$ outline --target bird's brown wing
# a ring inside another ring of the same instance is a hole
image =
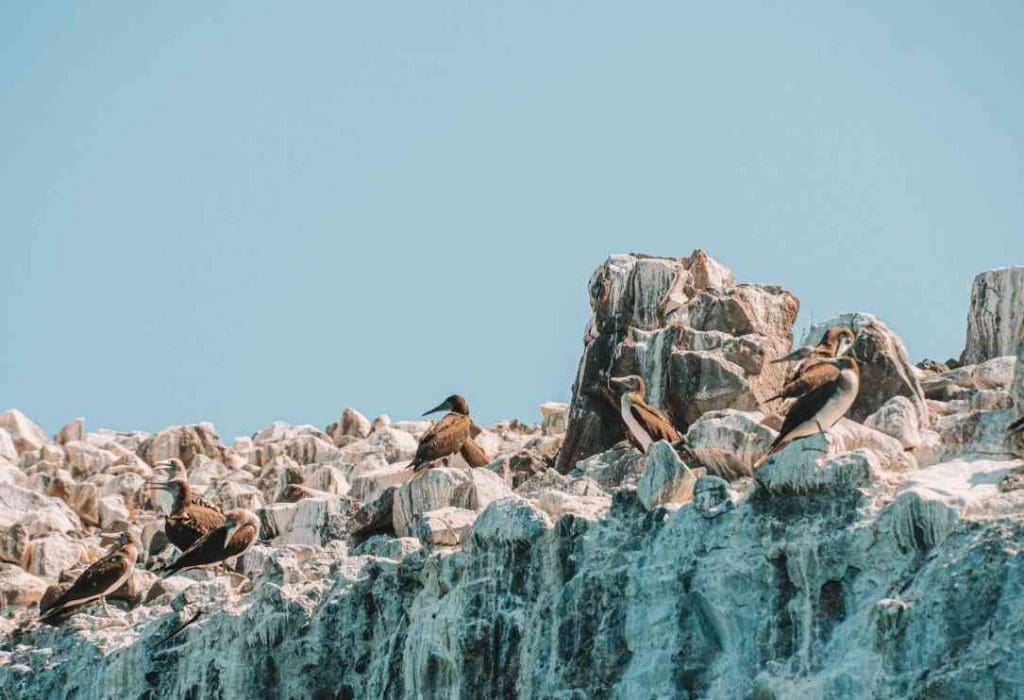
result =
[[[97,561],[88,567],[63,594],[56,599],[44,612],[55,612],[80,599],[85,599],[105,593],[120,579],[125,575],[126,569],[131,565],[126,554],[122,550],[118,549]]]
[[[460,454],[469,466],[474,468],[486,466],[489,462],[486,454],[480,446],[470,437],[465,440],[460,449]]]
[[[223,558],[227,559],[242,553],[255,541],[258,534],[257,529],[251,525],[244,525],[236,531],[226,549],[226,556]]]
[[[225,521],[224,515],[218,510],[198,503],[194,503],[177,513],[167,516],[165,530],[174,545],[184,550],[191,547],[199,538],[223,525]],[[185,536],[185,539],[180,538],[179,533]],[[191,537],[190,541],[185,540]],[[173,539],[178,539],[177,543]]]
[[[835,381],[840,372],[839,368],[832,364],[824,362],[817,362],[802,370],[799,374],[785,385],[782,391],[773,398],[794,398],[802,396],[820,387]]]
[[[427,463],[453,454],[459,451],[463,443],[469,438],[470,422],[469,416],[453,413],[449,413],[429,429],[421,439],[415,456],[411,465],[417,468]]]
[[[665,440],[671,443],[678,442],[680,435],[666,415],[657,409],[639,401],[633,400],[630,404],[633,415],[654,441]]]
[[[785,419],[777,437],[770,448],[776,448],[792,430],[817,414],[825,405],[832,396],[836,388],[830,383],[825,383],[814,388],[800,397],[787,412]]]
[[[225,543],[225,538],[227,534],[227,525],[223,525],[211,531],[196,541],[194,545],[184,552],[173,562],[163,569],[169,573],[188,568],[216,563],[224,559]]]

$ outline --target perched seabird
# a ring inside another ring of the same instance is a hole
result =
[[[651,444],[660,440],[666,440],[671,443],[676,443],[680,438],[679,433],[665,414],[660,410],[649,405],[645,401],[646,386],[642,378],[636,374],[623,377],[613,377],[608,381],[620,389],[619,408],[627,437],[633,445],[646,454]]]
[[[201,538],[224,524],[225,518],[220,508],[205,500],[194,496],[187,481],[176,479],[166,482],[150,482],[150,487],[168,491],[174,499],[171,511],[165,518],[165,532],[169,541],[182,552],[186,551]]]
[[[257,540],[261,522],[253,512],[243,509],[234,509],[226,512],[224,524],[209,532],[197,541],[176,560],[161,570],[161,577],[165,578],[175,573],[186,569],[217,564],[243,553]]]
[[[140,540],[133,530],[129,529],[119,533],[115,548],[102,558],[90,565],[74,582],[68,589],[45,608],[40,610],[40,620],[47,620],[60,614],[98,599],[102,601],[105,611],[109,612],[106,601],[106,597],[119,589],[131,576],[141,548]]]
[[[855,339],[854,332],[847,326],[833,326],[827,329],[820,342],[815,346],[803,346],[783,357],[773,360],[772,363],[791,362],[799,363],[794,367],[793,374],[798,373],[804,368],[818,361],[838,357],[844,354],[853,346]]]
[[[407,468],[411,468],[418,472],[429,467],[434,462],[458,453],[470,437],[471,421],[467,399],[455,393],[436,407],[425,412],[424,416],[447,409],[449,413],[431,427],[420,439],[416,454]]]
[[[824,361],[804,373],[806,389],[788,411],[778,435],[768,451],[756,466],[760,466],[769,456],[794,440],[831,429],[850,409],[859,391],[860,373],[857,361],[853,357],[846,356]]]
[[[177,458],[171,458],[156,463],[155,467],[159,470],[165,472],[163,482],[177,481],[188,482],[188,477],[186,469],[182,461]],[[217,505],[193,492],[190,495],[191,502],[203,505],[219,511],[220,509]],[[159,503],[168,512],[172,512],[174,506],[173,501],[173,494],[168,492],[170,495],[169,502]],[[149,484],[157,484],[162,482],[156,481],[150,481]]]

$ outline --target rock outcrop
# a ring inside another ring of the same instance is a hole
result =
[[[757,410],[760,402],[775,393],[785,379],[785,368],[769,362],[789,349],[792,341],[791,328],[800,306],[795,296],[778,287],[736,283],[732,272],[700,250],[685,258],[660,258],[638,255],[614,255],[592,275],[589,288],[592,313],[575,382],[564,444],[557,457],[556,468],[566,474],[580,460],[607,449],[624,437],[614,405],[603,390],[609,376],[637,374],[645,379],[648,403],[666,410],[681,433],[707,411],[724,409]]]
[[[413,475],[405,460],[425,421],[366,420],[350,409],[328,429],[277,423],[227,447],[210,425],[175,426],[151,435],[69,427],[52,443],[26,417],[8,411],[0,443],[0,697],[439,698],[468,697],[967,698],[1024,696],[1024,669],[1016,649],[1024,623],[1024,572],[1017,547],[1024,534],[1024,461],[1004,430],[1023,405],[1024,343],[1015,360],[991,358],[957,367],[911,368],[897,336],[871,316],[845,317],[866,331],[855,352],[869,368],[865,402],[828,432],[793,442],[753,468],[776,434],[762,399],[782,378],[765,360],[787,350],[795,300],[779,289],[735,284],[729,271],[700,252],[684,260],[615,255],[594,277],[594,315],[571,406],[546,403],[536,426],[509,420],[481,429],[475,438],[493,460],[486,468],[452,464]],[[162,534],[161,507],[145,491],[157,458],[185,460],[195,491],[224,505],[248,504],[260,514],[260,541],[229,567],[248,581],[213,571],[194,571],[159,580],[152,571],[177,554]],[[686,435],[677,445],[658,441],[645,456],[628,444],[587,387],[608,372],[640,371]],[[88,604],[54,626],[37,623],[37,603],[52,599],[106,549],[102,528],[140,530],[144,551],[131,579],[103,606]],[[673,402],[678,391],[696,403],[690,409]]]
[[[961,364],[977,364],[1000,356],[1013,355],[1024,338],[1024,265],[988,271],[980,274],[975,278],[971,292],[970,308],[968,317],[966,346],[961,358]]]

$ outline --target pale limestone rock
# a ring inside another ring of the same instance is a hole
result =
[[[371,434],[376,431],[391,426],[391,417],[385,413],[375,417],[371,423]]]
[[[396,534],[400,536],[411,535],[410,524],[415,515],[448,506],[453,506],[474,510],[481,510],[494,500],[512,495],[511,491],[495,473],[483,469],[463,470],[447,468],[432,468],[421,472],[416,478],[401,485],[394,498],[393,515],[393,524]]]
[[[10,484],[0,484],[0,528],[10,527],[17,523],[24,525],[31,536],[51,532],[68,532],[81,529],[81,523],[77,515],[61,500],[48,497],[31,490]]]
[[[819,434],[791,442],[769,458],[756,472],[755,478],[760,488],[771,495],[789,494],[798,495],[819,492],[839,493],[852,491],[870,484],[879,477],[881,468],[874,453],[867,449],[857,449],[851,452],[841,452],[837,450],[837,439],[830,434]]]
[[[9,605],[26,606],[39,602],[46,590],[48,583],[42,579],[26,572],[16,565],[4,563],[0,565],[0,609],[4,608]]]
[[[0,459],[0,484],[6,483],[21,486],[25,486],[27,482],[26,474],[6,460]]]
[[[351,514],[347,524],[347,528],[350,534],[358,538],[363,538],[378,533],[393,531],[393,508],[399,486],[389,486],[380,493],[375,499],[364,502]]]
[[[198,454],[217,460],[222,459],[224,446],[212,425],[207,422],[194,425],[170,427],[144,439],[138,447],[137,454],[150,465],[155,465],[159,462],[173,458],[180,459],[186,467],[190,468]]]
[[[920,423],[918,414],[913,405],[906,397],[896,396],[884,404],[873,414],[866,419],[864,425],[886,434],[898,440],[904,449],[915,449],[921,445]]]
[[[343,410],[334,432],[327,431],[337,445],[337,439],[342,436],[349,436],[361,439],[368,437],[372,428],[370,421],[361,413],[353,408],[348,407]]]
[[[972,287],[970,308],[968,316],[966,347],[961,358],[962,364],[974,364],[1000,356],[1015,354],[1019,344],[1024,340],[1024,267],[1018,266],[992,270],[979,274],[975,279]]]
[[[50,579],[55,579],[65,570],[78,566],[86,556],[86,551],[82,544],[69,540],[63,535],[56,533],[52,533],[31,541],[28,571],[35,575]]]
[[[899,440],[868,426],[843,418],[828,431],[836,443],[835,451],[847,452],[865,448],[871,451],[876,457],[878,466],[885,471],[901,472],[916,469],[918,465],[914,455],[906,451]]]
[[[47,436],[45,432],[17,409],[10,409],[0,413],[0,427],[6,430],[10,435],[19,454],[21,453],[41,449],[47,442]]]
[[[78,440],[70,440],[64,444],[68,464],[76,478],[83,478],[93,474],[102,472],[118,461],[118,456],[111,452],[86,441]]]
[[[14,440],[10,432],[4,428],[0,428],[0,458],[8,461],[14,463],[18,461],[18,452],[16,448]]]
[[[0,561],[15,564],[21,567],[27,567],[29,563],[30,547],[29,534],[25,527],[19,524],[8,527],[0,528]]]
[[[449,506],[419,514],[414,517],[409,527],[412,535],[425,545],[454,546],[465,543],[472,532],[473,525],[478,515],[477,511]]]
[[[366,443],[370,448],[378,450],[389,463],[411,460],[416,452],[418,444],[416,439],[409,433],[392,427],[383,427],[374,431],[371,436],[367,439]]]
[[[570,479],[553,469],[546,469],[536,473],[531,473],[529,477],[519,481],[514,490],[517,494],[527,498],[536,498],[543,492],[551,490],[561,492],[565,492]],[[510,482],[508,477],[502,477],[507,486]]]
[[[731,480],[753,475],[754,465],[767,450],[777,435],[775,431],[762,424],[763,415],[759,413],[725,410],[706,413],[691,426],[686,435],[686,444],[702,466],[706,467],[709,473]]]
[[[98,508],[99,523],[101,528],[106,529],[112,528],[116,523],[123,522],[128,522],[130,519],[130,513],[125,501],[124,497],[118,494],[112,494],[99,499]]]
[[[217,488],[215,501],[220,504],[225,511],[237,508],[243,508],[254,512],[264,505],[263,495],[256,486],[235,481],[226,481]]]
[[[404,462],[393,465],[388,465],[380,469],[361,473],[352,478],[349,494],[358,500],[366,502],[375,499],[389,487],[401,485],[413,478],[415,474]]]
[[[692,499],[696,477],[686,464],[682,462],[671,445],[665,441],[658,441],[649,448],[644,460],[644,470],[637,485],[638,497],[647,509],[651,509],[662,505],[687,503]]]
[[[606,494],[594,495],[577,495],[553,489],[547,489],[533,495],[530,499],[531,503],[546,513],[552,521],[556,521],[566,514],[596,522],[611,508],[611,497]]]
[[[55,441],[62,446],[71,441],[80,441],[85,439],[85,418],[79,417],[61,427],[61,428],[55,436]]]
[[[263,442],[257,440],[253,451],[249,456],[249,460],[260,467],[285,454],[300,464],[307,464],[318,463],[331,460],[340,454],[339,449],[328,439],[315,434],[298,434],[293,437]]]
[[[542,425],[542,430],[545,435],[560,435],[565,433],[568,425],[569,404],[558,402],[545,402],[540,405],[540,410],[543,418]]]
[[[643,472],[642,454],[628,443],[621,443],[611,449],[588,458],[577,463],[571,474],[575,476],[585,476],[593,479],[605,489],[626,485],[635,485]]]
[[[304,481],[304,485],[316,490],[337,495],[347,495],[351,489],[350,485],[339,469],[327,465],[323,465],[313,470]]]

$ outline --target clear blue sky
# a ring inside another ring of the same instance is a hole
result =
[[[587,316],[586,281],[593,268],[613,251],[681,255],[702,246],[748,281],[782,284],[802,298],[804,322],[850,309],[877,312],[902,334],[915,358],[955,356],[963,346],[970,280],[981,270],[1024,261],[1024,4],[876,2],[868,9],[809,1],[802,9],[743,3],[285,3],[9,2],[0,7],[0,293],[4,306],[0,355],[0,408],[17,405],[51,431],[78,414],[93,428],[152,429],[185,421],[213,420],[227,439],[279,419],[325,425],[346,405],[401,416],[422,412],[456,389],[465,393],[482,422],[509,415],[535,419],[540,400],[567,399]]]

